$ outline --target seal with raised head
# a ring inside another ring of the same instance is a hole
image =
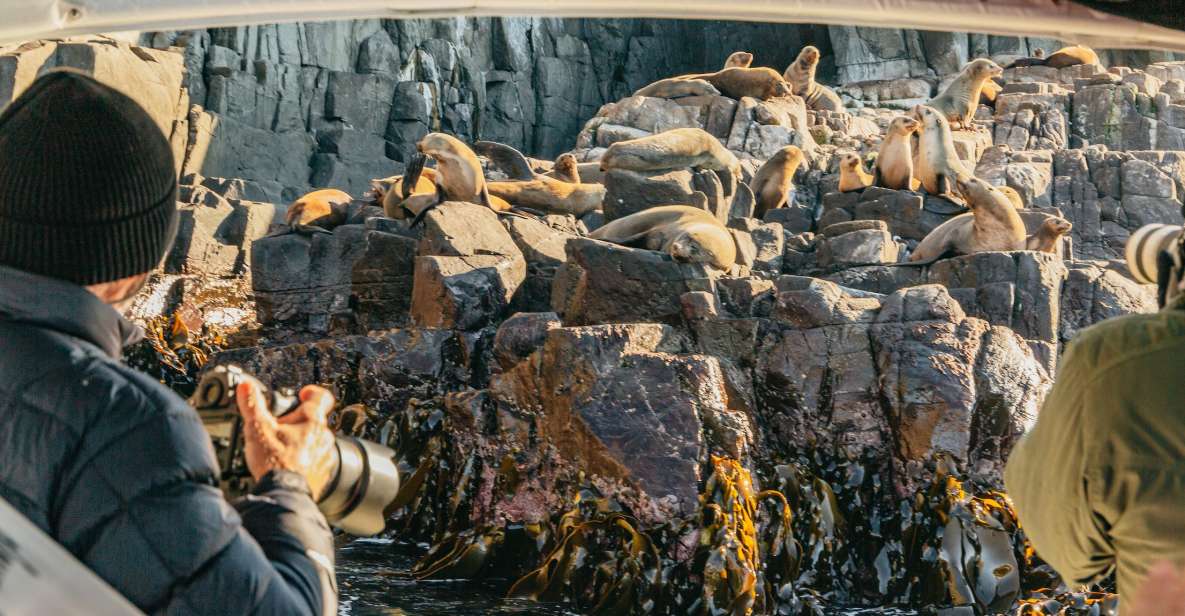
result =
[[[413,157],[406,171],[402,187],[405,198],[412,194],[412,187],[417,185],[418,180],[424,168],[425,157],[432,157],[437,162],[435,184],[439,203],[446,201],[464,201],[492,207],[486,188],[483,171],[477,156],[467,145],[454,137],[443,133],[429,133],[417,143],[417,151],[425,156]]]
[[[750,67],[754,57],[752,53],[743,51],[735,51],[726,60],[722,68],[730,68],[735,67],[746,68]]]
[[[990,59],[980,58],[966,64],[956,78],[950,82],[944,91],[926,104],[943,113],[948,121],[958,124],[960,128],[969,128],[979,103],[985,82],[1002,74],[1003,69]]]
[[[874,166],[874,185],[897,190],[916,190],[918,183],[914,175],[912,137],[920,127],[918,120],[905,116],[898,116],[891,121],[880,146]]]
[[[712,84],[705,80],[692,77],[673,77],[656,81],[635,91],[633,96],[639,96],[671,99],[695,96],[718,96],[722,93]]]
[[[352,199],[349,194],[337,189],[323,189],[310,192],[300,197],[290,205],[285,214],[285,222],[291,231],[305,234],[317,232],[327,232],[344,223],[347,217],[347,209]]]
[[[808,109],[816,110],[839,111],[845,111],[843,103],[839,96],[831,89],[818,83],[815,79],[820,56],[820,52],[816,47],[808,45],[801,50],[796,60],[787,67],[783,74],[784,80],[790,83],[794,94],[803,98]]]
[[[667,205],[654,207],[611,221],[590,234],[591,238],[629,246],[664,252],[678,261],[704,263],[727,272],[735,264],[737,252],[735,240],[727,228],[713,215],[705,210],[683,205]]]
[[[549,173],[545,174],[558,180],[576,184],[581,183],[579,165],[575,156],[570,153],[565,153],[558,156],[552,169]]]
[[[1026,238],[1025,245],[1026,249],[1057,254],[1060,238],[1071,231],[1073,227],[1069,221],[1060,217],[1051,217],[1044,220],[1038,230]]]
[[[948,121],[944,114],[927,105],[916,105],[912,113],[920,123],[920,134],[918,142],[918,150],[914,158],[914,173],[927,193],[958,201],[956,194],[958,180],[973,177],[956,154]]]
[[[616,142],[607,148],[600,161],[600,167],[604,172],[613,169],[624,169],[636,171],[652,171],[678,169],[688,167],[720,171],[729,171],[734,177],[741,178],[741,168],[738,158],[722,145],[716,137],[699,128],[678,128],[634,139]]]
[[[513,205],[540,209],[548,213],[569,214],[580,217],[594,210],[600,209],[607,189],[600,184],[584,184],[565,181],[534,173],[525,157],[513,147],[500,143],[488,141],[479,141],[474,144],[474,149],[490,160],[510,177],[512,181],[486,182],[486,188],[492,197],[504,199]],[[575,166],[575,160],[572,156],[571,163]]]
[[[1029,66],[1047,66],[1058,69],[1083,64],[1101,65],[1098,55],[1093,49],[1082,45],[1074,45],[1061,48],[1047,56],[1036,54],[1032,57],[1020,58],[1008,65],[1007,69]]]
[[[762,219],[767,211],[789,205],[793,197],[794,185],[794,175],[805,159],[802,150],[796,146],[790,145],[782,148],[766,161],[755,174],[749,185],[755,199],[754,218]]]
[[[873,184],[873,175],[866,171],[863,162],[857,153],[849,152],[841,156],[839,164],[840,176],[838,190],[842,192],[850,192],[864,189]]]
[[[967,200],[970,212],[953,217],[935,228],[921,240],[910,257],[911,265],[927,265],[949,254],[965,255],[989,251],[1012,251],[1025,249],[1027,236],[1024,224],[1015,208],[1005,195],[984,180],[970,177],[958,181],[958,188]]]

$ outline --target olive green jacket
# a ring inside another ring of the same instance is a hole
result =
[[[1005,472],[1006,488],[1035,549],[1071,586],[1096,581],[1115,568],[1120,594],[1137,590],[1150,566],[1164,559],[1185,563],[1185,300],[1185,296],[1158,313],[1125,316],[1102,322],[1079,333],[1063,357],[1057,378],[1033,429],[1015,446]]]

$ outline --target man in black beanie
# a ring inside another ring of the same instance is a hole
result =
[[[333,398],[324,388],[305,387],[300,408],[277,422],[268,411],[261,393],[245,385],[236,394],[244,421],[247,463],[257,483],[251,495],[231,507],[217,490],[219,472],[210,442],[195,411],[162,384],[118,362],[122,347],[139,339],[140,331],[117,312],[136,293],[170,246],[177,226],[174,160],[168,143],[148,114],[128,97],[75,71],[52,71],[40,78],[0,115],[0,497],[12,505],[145,612],[220,614],[332,614],[336,609],[332,535],[314,501],[332,473],[333,438],[324,422]]]

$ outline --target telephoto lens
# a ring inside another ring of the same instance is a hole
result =
[[[1128,268],[1137,281],[1146,284],[1159,283],[1161,275],[1168,275],[1167,271],[1161,272],[1165,259],[1170,259],[1169,263],[1175,263],[1175,246],[1182,234],[1183,229],[1182,225],[1160,224],[1148,224],[1133,232],[1126,244],[1125,253]]]
[[[395,499],[400,485],[395,452],[386,446],[366,440],[348,436],[336,435],[335,475],[316,504],[330,524],[352,535],[367,536],[378,534],[385,529],[386,509]],[[243,468],[236,459],[242,452],[241,419],[238,414],[234,391],[240,382],[251,381],[261,390],[273,415],[281,416],[297,407],[300,402],[292,391],[268,388],[238,366],[227,365],[213,367],[203,375],[189,403],[197,410],[211,436],[229,434],[230,446],[225,460],[220,461],[224,469]]]

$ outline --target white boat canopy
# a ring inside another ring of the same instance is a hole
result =
[[[1104,48],[1155,48],[1185,51],[1185,33],[1159,24],[1179,22],[1179,16],[1148,12],[1136,15],[1145,22],[1104,13],[1067,0],[427,0],[168,0],[0,0],[0,44],[29,40],[106,32],[171,30],[264,23],[365,18],[418,18],[464,16],[522,16],[710,19],[848,25],[1049,37]]]

